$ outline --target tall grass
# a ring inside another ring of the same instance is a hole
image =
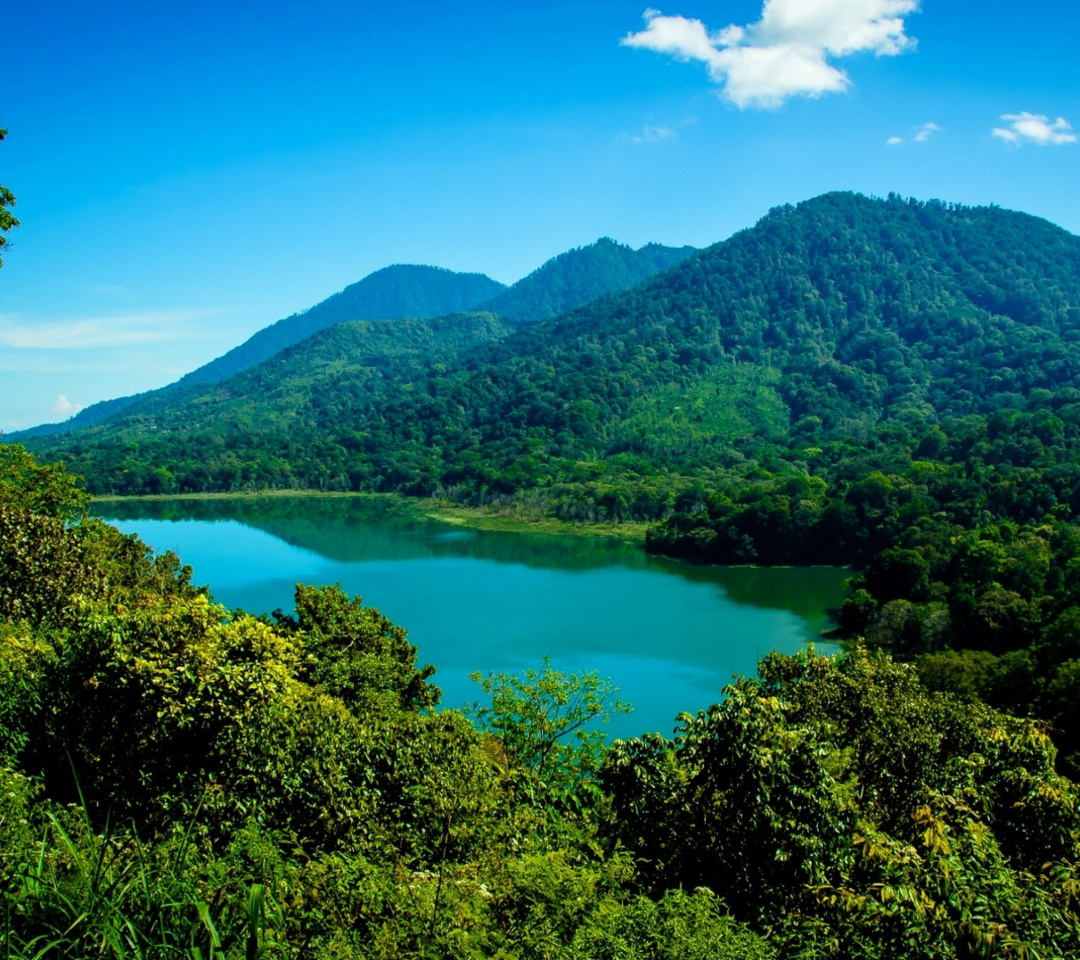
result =
[[[1,935],[5,957],[14,960],[78,960],[92,957],[113,960],[159,960],[181,956],[194,960],[263,960],[274,953],[285,954],[276,936],[284,930],[281,912],[262,883],[239,885],[227,870],[207,868],[194,840],[194,825],[148,849],[140,842],[135,830],[115,831],[107,824],[101,833],[95,832],[84,800],[65,811],[47,813],[41,839],[21,858],[7,892]]]

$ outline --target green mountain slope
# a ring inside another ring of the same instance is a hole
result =
[[[441,268],[418,265],[394,265],[377,271],[306,310],[271,324],[225,354],[187,374],[174,383],[158,390],[102,401],[89,406],[67,421],[37,426],[11,434],[8,439],[24,442],[36,438],[71,432],[103,422],[138,403],[161,394],[170,395],[178,403],[177,388],[222,381],[267,359],[285,348],[337,323],[353,320],[393,319],[406,317],[429,318],[471,309],[478,303],[509,288],[479,273],[458,273]]]
[[[548,319],[602,296],[627,290],[646,278],[664,271],[695,251],[692,247],[672,248],[650,243],[637,251],[607,238],[557,256],[510,288],[481,274],[457,273],[429,266],[397,265],[381,269],[305,311],[272,324],[227,353],[161,389],[172,394],[178,386],[219,382],[338,322],[408,317],[428,318],[474,309],[497,313],[512,320],[531,321]],[[67,421],[36,426],[10,435],[11,440],[21,441],[75,431],[104,421],[161,391],[151,391],[92,404]]]
[[[1033,390],[1077,385],[1080,368],[1080,239],[1037,218],[1007,211],[832,194],[769,214],[762,222],[627,293],[595,302],[559,319],[533,325],[376,396],[365,385],[305,372],[298,354],[289,376],[307,390],[295,415],[280,419],[265,413],[277,387],[267,381],[236,392],[228,415],[192,404],[171,406],[152,423],[127,422],[84,435],[65,455],[103,492],[133,490],[126,476],[149,465],[166,467],[179,489],[231,489],[235,473],[217,465],[215,445],[225,435],[233,455],[276,467],[255,470],[249,484],[319,486],[328,471],[347,487],[427,493],[446,490],[463,499],[485,499],[609,476],[692,476],[736,468],[762,446],[799,460],[799,450],[837,438],[867,437],[883,423],[925,423],[1024,402]],[[618,512],[649,516],[664,512],[663,500],[636,488],[632,503]],[[115,442],[139,437],[139,455],[117,461]],[[330,460],[307,452],[330,444]]]
[[[89,448],[102,452],[127,489],[166,491],[175,487],[171,469],[153,461],[151,451],[165,435],[202,451],[194,468],[202,489],[218,484],[221,470],[229,475],[229,487],[257,485],[284,486],[291,484],[289,459],[321,459],[328,467],[311,475],[316,489],[340,489],[351,481],[337,469],[349,450],[355,450],[360,435],[351,432],[342,411],[360,402],[368,405],[393,389],[411,390],[413,384],[475,346],[505,337],[512,326],[489,313],[472,313],[425,320],[352,321],[335,325],[220,384],[193,384],[142,398],[118,419],[72,436],[70,450],[79,451]],[[269,459],[249,451],[274,446],[290,436],[298,439]],[[317,440],[322,423],[337,423],[340,429]]]
[[[377,271],[303,312],[295,314],[259,331],[246,341],[221,357],[186,375],[177,382],[182,385],[219,382],[258,363],[324,329],[344,321],[393,319],[406,317],[425,319],[472,309],[479,303],[506,289],[505,285],[477,273],[459,273],[436,267],[413,265],[394,265]]]
[[[606,295],[626,291],[648,278],[671,268],[695,252],[693,247],[672,248],[653,243],[636,250],[608,238],[602,238],[594,244],[568,251],[552,259],[505,291],[483,304],[482,308],[519,322],[534,322],[551,319]]]

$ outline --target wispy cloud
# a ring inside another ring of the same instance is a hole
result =
[[[940,126],[933,122],[927,122],[918,127],[915,133],[912,137],[912,141],[916,143],[924,143],[930,140],[935,134],[941,130]],[[891,146],[903,144],[905,139],[899,136],[894,136],[887,139],[886,144]]]
[[[722,86],[722,96],[739,107],[777,107],[793,96],[817,97],[847,89],[851,78],[829,60],[864,52],[890,57],[914,48],[916,42],[905,34],[904,17],[919,10],[920,0],[764,0],[761,21],[745,26],[732,25],[712,33],[701,20],[665,15],[653,8],[645,11],[646,29],[621,39],[624,46],[663,53],[684,61],[705,62],[711,79]]]
[[[678,132],[670,126],[662,125],[660,126],[645,126],[640,134],[619,134],[618,140],[638,145],[642,144],[678,140]]]
[[[1005,128],[993,128],[992,135],[1014,145],[1019,145],[1025,142],[1035,143],[1041,146],[1069,144],[1077,142],[1080,138],[1073,132],[1070,123],[1060,116],[1052,124],[1047,116],[1024,112],[1018,114],[1010,114],[1002,115],[1001,119],[1010,125]]]
[[[926,142],[930,140],[935,133],[939,132],[941,128],[937,124],[932,122],[928,122],[921,127],[914,137],[915,142]]]
[[[76,414],[85,408],[85,405],[73,403],[65,396],[61,394],[57,398],[50,410],[53,416],[60,420],[65,420]]]
[[[151,311],[139,313],[90,318],[79,318],[54,321],[30,322],[13,315],[0,315],[0,345],[14,349],[37,350],[60,350],[109,348],[192,339],[201,339],[209,335],[196,329],[194,325],[212,315],[211,311]]]

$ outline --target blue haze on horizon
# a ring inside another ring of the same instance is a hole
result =
[[[667,0],[646,20],[643,0],[450,4],[444,0],[263,2],[12,0],[4,11],[5,67],[0,83],[0,122],[10,133],[0,147],[0,181],[15,193],[21,226],[12,232],[0,276],[0,431],[58,419],[83,404],[164,385],[272,323],[391,263],[427,263],[513,282],[555,254],[606,235],[626,243],[712,244],[753,223],[772,206],[838,189],[1014,207],[1080,232],[1080,56],[1080,8],[1066,0],[1021,5],[1003,0]],[[797,92],[785,98],[779,73],[754,78],[752,57],[771,44],[842,29],[843,37],[789,77]],[[864,42],[853,15],[901,22]],[[815,24],[792,22],[791,10],[814,8]],[[724,28],[754,25],[741,39]]]

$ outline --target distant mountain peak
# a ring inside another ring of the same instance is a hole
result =
[[[203,384],[219,383],[265,361],[285,349],[339,323],[358,320],[429,319],[475,310],[495,312],[512,321],[546,320],[605,295],[623,291],[684,259],[694,248],[670,248],[651,243],[637,251],[606,236],[595,242],[552,258],[512,288],[479,273],[463,273],[436,266],[400,263],[380,268],[315,305],[264,328],[232,350],[160,390],[94,404],[66,423],[42,425],[16,435],[16,440],[57,434],[97,424],[144,400],[165,393],[176,393]]]
[[[483,304],[483,308],[520,322],[536,322],[551,319],[601,297],[627,290],[641,282],[678,264],[696,251],[693,247],[672,248],[655,243],[647,244],[638,250],[605,236],[586,246],[574,248],[549,259],[543,265],[502,293]]]

